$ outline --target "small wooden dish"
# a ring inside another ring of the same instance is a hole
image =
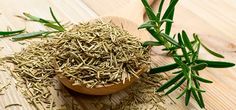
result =
[[[106,95],[118,92],[132,85],[132,84],[136,79],[137,81],[137,78],[133,76],[131,77],[130,82],[127,78],[124,84],[121,82],[117,84],[114,84],[106,85],[102,87],[92,88],[88,88],[84,86],[76,85],[72,85],[73,83],[73,81],[68,79],[69,78],[67,78],[60,74],[58,74],[58,78],[63,85],[64,85],[72,90],[73,90],[79,93],[90,95]],[[140,75],[148,70],[148,66],[147,65],[143,65],[141,68],[141,69],[135,74],[139,76]]]
[[[144,41],[150,40],[148,32],[145,30],[138,30],[138,26],[143,23],[143,18],[145,11],[143,6],[141,2],[141,0],[134,0],[130,2],[130,4],[120,10],[117,10],[117,12],[112,13],[108,16],[97,18],[98,19],[89,20],[89,22],[93,22],[99,20],[105,22],[111,22],[116,25],[122,28],[127,31],[131,34],[139,38],[141,42]],[[124,84],[121,82],[117,84],[113,84],[104,86],[105,87],[92,88],[88,88],[84,86],[80,86],[80,85],[73,86],[73,81],[69,80],[69,79],[62,76],[63,75],[58,74],[58,78],[61,83],[67,87],[77,92],[90,95],[106,95],[114,93],[122,90],[126,88],[132,84],[137,78],[133,76],[131,77],[130,81],[128,80],[126,80]],[[135,74],[138,76],[145,72],[149,69],[149,66],[145,65],[144,65],[140,67],[140,70]],[[149,0],[149,4],[151,4],[155,1],[153,0]],[[118,15],[121,17],[116,16],[112,16],[110,15],[115,15],[113,14]]]

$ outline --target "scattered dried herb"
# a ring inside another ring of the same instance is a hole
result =
[[[8,104],[10,105],[6,105],[5,108],[5,109],[13,106],[23,106],[20,104]]]
[[[11,83],[10,80],[8,83],[4,84],[0,84],[0,94],[5,88],[6,90],[8,86],[12,84]],[[0,95],[1,95],[5,94],[3,93],[1,94]]]
[[[156,93],[155,90],[155,88],[159,86],[159,82],[164,79],[162,76],[163,75],[155,74],[154,75],[148,74],[143,74],[141,78],[141,80],[137,81],[134,85],[127,90],[127,92],[129,95],[123,99],[119,105],[111,109],[118,110],[164,110],[168,109],[164,106],[163,100],[161,95]]]
[[[33,43],[12,57],[6,57],[5,61],[9,62],[14,64],[13,76],[18,80],[18,85],[21,85],[21,90],[29,102],[35,106],[39,104],[43,105],[46,104],[50,109],[53,106],[52,97],[49,89],[52,85],[53,79],[57,74],[61,74],[74,81],[74,85],[82,85],[88,87],[98,87],[105,86],[108,84],[115,84],[121,82],[125,83],[125,80],[131,77],[137,77],[136,73],[143,64],[149,65],[149,51],[148,47],[143,47],[141,42],[136,37],[131,35],[126,31],[111,23],[105,23],[101,21],[90,23],[81,23],[81,24],[72,26],[68,31],[57,33],[51,38],[46,39],[48,40]]]

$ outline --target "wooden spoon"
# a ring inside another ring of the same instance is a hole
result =
[[[131,34],[138,37],[142,41],[150,40],[149,39],[148,34],[146,31],[142,30],[138,30],[138,26],[145,20],[143,20],[145,11],[143,6],[141,2],[141,0],[132,0],[127,6],[116,12],[113,12],[116,14],[111,14],[108,16],[106,16],[91,20],[88,22],[93,22],[98,20],[102,20],[104,22],[108,22],[112,21],[114,24],[123,28],[129,32]],[[133,76],[131,77],[130,81],[126,80],[124,84],[121,82],[117,84],[105,85],[104,87],[92,88],[88,88],[84,86],[77,85],[73,86],[73,81],[72,81],[65,77],[59,74],[58,73],[58,77],[61,83],[67,87],[77,92],[90,95],[106,95],[114,93],[122,90],[126,88],[132,84],[137,78]],[[147,71],[148,70],[148,66],[146,65],[142,65],[144,66],[141,66],[139,71],[136,73],[138,76]],[[149,0],[149,4],[151,4],[155,1],[153,0]],[[116,16],[115,15],[119,15],[121,17],[118,17]],[[112,16],[111,15],[113,15],[115,16]]]

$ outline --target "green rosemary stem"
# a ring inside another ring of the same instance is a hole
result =
[[[194,40],[190,40],[189,36],[187,34],[184,30],[180,33],[177,33],[178,41],[176,41],[175,36],[171,37],[170,34],[173,21],[175,6],[179,0],[170,0],[170,3],[163,16],[162,19],[160,18],[163,5],[165,0],[161,0],[161,1],[157,15],[157,17],[154,12],[148,4],[146,0],[142,0],[148,16],[149,20],[140,26],[139,29],[145,28],[157,41],[146,41],[143,46],[162,46],[164,47],[163,51],[168,51],[167,55],[171,55],[175,62],[175,63],[170,64],[150,69],[150,74],[154,74],[158,73],[165,72],[172,70],[172,74],[176,74],[177,75],[170,79],[155,91],[158,92],[168,89],[170,89],[166,92],[166,96],[167,95],[174,91],[186,82],[185,90],[177,97],[177,99],[185,95],[185,105],[187,106],[189,103],[191,95],[195,100],[201,108],[205,108],[204,100],[203,99],[202,94],[206,90],[202,90],[200,86],[200,82],[203,83],[213,83],[209,80],[199,76],[199,72],[207,67],[212,68],[226,68],[235,66],[235,64],[230,62],[214,61],[210,61],[202,59],[199,59],[199,53],[200,47],[203,47],[207,52],[216,57],[223,58],[225,57],[220,54],[215,52],[202,43],[199,38],[197,34],[193,34]],[[164,23],[165,27],[161,28]]]

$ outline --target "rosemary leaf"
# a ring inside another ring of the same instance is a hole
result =
[[[48,20],[34,16],[28,13],[25,13],[24,11],[23,15],[24,15],[30,19],[31,20],[36,22],[45,23],[56,23],[54,21]]]
[[[182,90],[182,93],[175,99],[178,99],[182,97],[187,91],[187,88],[185,88],[183,92]]]
[[[157,20],[160,21],[161,12],[162,12],[163,5],[165,1],[166,0],[161,0],[159,7],[157,16]]]
[[[158,22],[154,13],[154,12],[151,7],[148,3],[147,0],[141,0],[145,8],[146,12],[147,15],[149,19],[154,21]]]
[[[221,58],[224,58],[224,56],[211,50],[207,47],[201,42],[201,44],[204,48],[205,49],[211,54],[214,56]]]
[[[204,90],[193,87],[194,90],[201,92],[207,92]]]
[[[156,27],[155,22],[156,21],[150,20],[148,21],[147,21],[138,27],[138,29],[148,28],[155,27]]]
[[[197,71],[205,69],[208,65],[206,64],[208,63],[200,63],[198,64],[197,64],[191,67],[192,70],[199,70]]]
[[[214,83],[212,81],[208,80],[196,75],[193,75],[194,78],[199,81],[207,83]]]
[[[182,78],[179,82],[165,93],[165,95],[168,95],[169,94],[175,90],[179,87],[185,82],[186,78]]]
[[[173,23],[173,20],[169,19],[164,19],[159,22],[162,23],[166,22],[167,24],[167,22],[172,23]]]
[[[192,86],[192,74],[190,70],[188,73],[188,77],[187,86],[188,90],[191,90]]]
[[[197,61],[196,59],[196,63],[200,64],[201,63],[206,63],[207,65],[207,67],[216,68],[226,68],[235,66],[235,64],[234,63],[226,62],[216,61],[202,60],[198,59]]]
[[[169,42],[174,45],[178,47],[180,47],[180,46],[175,40],[170,37],[168,37],[170,36],[164,33],[161,33],[161,36]]]
[[[179,47],[177,47],[173,46],[173,47],[161,49],[164,51],[168,51],[175,50],[179,49]]]
[[[167,88],[169,87],[176,82],[181,78],[183,77],[183,74],[180,74],[176,75],[176,76],[165,83],[159,88],[158,88],[156,92],[158,92],[162,91]]]
[[[187,63],[190,63],[190,59],[186,49],[184,45],[185,45],[182,38],[180,33],[178,33],[178,39],[180,46],[181,44],[181,49],[184,57]]]
[[[182,72],[182,70],[178,70],[180,71],[173,72],[172,74],[178,74]]]
[[[62,31],[66,30],[64,28],[59,22],[55,16],[53,12],[51,6],[50,8],[50,12],[53,18],[58,25],[59,26],[64,30]]]
[[[184,58],[184,55],[179,55],[175,54],[174,56]],[[191,52],[190,54],[189,52],[187,56],[192,56]]]
[[[175,7],[175,6],[179,0],[171,0],[171,2],[167,9],[162,18],[162,21],[164,19],[169,18],[169,17],[171,14]]]
[[[185,31],[183,29],[182,34],[182,36],[184,43],[188,49],[192,52],[194,52],[194,50],[190,41]]]
[[[165,19],[167,19],[173,20],[174,16],[175,9],[175,5],[177,4],[178,1],[176,1],[176,4],[173,3],[175,3],[175,0],[171,0],[170,3],[171,4],[168,6],[171,6],[173,4],[174,4],[173,7],[170,7],[171,8],[168,7],[164,15],[163,16],[162,20]],[[166,34],[169,35],[170,35],[171,30],[172,26],[172,22],[166,22],[165,31]],[[166,18],[165,17],[165,16],[166,12],[167,14]],[[162,22],[161,25],[163,24]]]
[[[174,22],[166,22],[165,31],[166,34],[169,35],[170,35],[171,29],[172,27],[172,23]],[[174,14],[175,9],[174,8],[171,12],[169,17],[168,18],[168,19],[173,20]],[[162,24],[162,23],[161,22],[161,24]]]
[[[147,15],[151,21],[152,20],[157,21],[156,17],[151,8],[149,8],[145,7]]]
[[[40,31],[38,32],[34,32],[22,34],[17,35],[12,38],[13,41],[16,41],[25,39],[32,38],[36,37],[41,36],[44,34],[49,33],[46,31]]]
[[[197,92],[199,97],[199,101],[201,102],[201,106],[203,106],[200,108],[205,108],[205,106],[201,92]],[[200,89],[200,86],[197,80],[193,79],[195,80],[193,80],[195,85],[197,89]]]
[[[181,66],[183,72],[186,79],[190,78],[188,76],[189,71],[190,71],[187,65],[185,64],[180,60],[178,59],[180,58],[174,57],[175,62],[179,65]]]
[[[161,43],[163,44],[164,42],[162,38],[160,37],[160,33],[159,33],[153,28],[147,28],[147,31],[157,40]]]
[[[191,90],[187,90],[186,92],[185,101],[185,105],[187,106],[188,105],[190,100]]]
[[[11,31],[0,31],[0,35],[7,36],[15,34],[24,32],[26,30],[24,29],[19,29],[21,30]]]
[[[194,53],[193,51],[192,61],[194,61],[194,63],[196,59],[197,61],[200,49],[200,43],[198,41],[196,44],[197,45],[197,49],[196,49]]]
[[[194,97],[194,98],[200,107],[203,108],[203,106],[200,100],[200,99],[197,94],[195,90],[193,88],[192,93]]]
[[[65,30],[61,27],[56,25],[55,25],[51,23],[45,23],[47,24],[43,24],[46,26],[52,28],[61,32]]]
[[[150,70],[150,74],[152,74],[164,72],[172,70],[177,68],[179,65],[175,63],[174,63],[172,64],[171,64],[159,67],[155,68],[153,68]]]
[[[158,46],[163,45],[159,42],[153,41],[145,41],[142,45],[143,47],[152,46]]]

